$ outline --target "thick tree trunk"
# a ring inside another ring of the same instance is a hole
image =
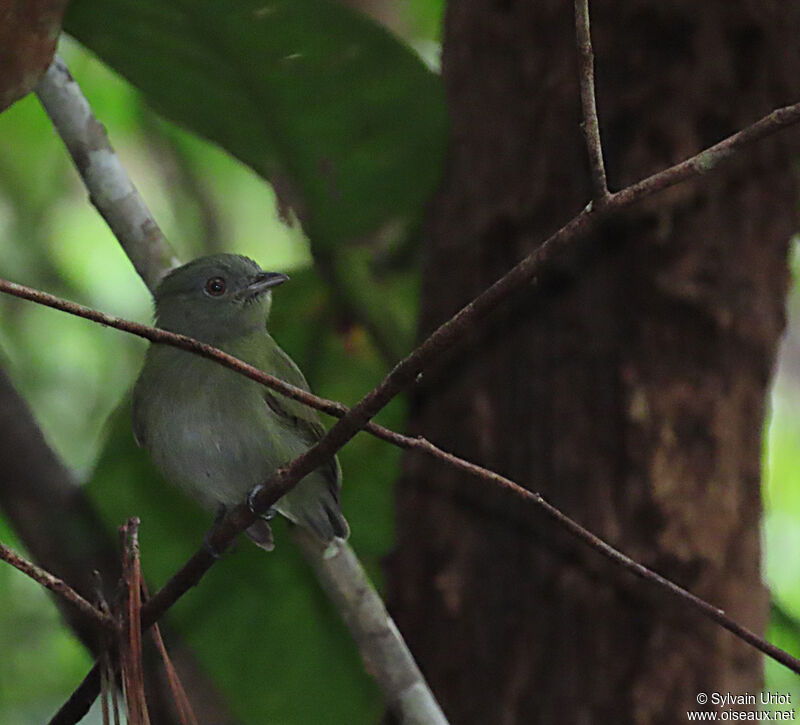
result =
[[[549,279],[546,291],[515,302],[446,367],[428,377],[412,413],[412,431],[525,484],[625,552],[704,597],[756,631],[764,630],[767,599],[759,574],[760,456],[766,394],[784,319],[788,250],[797,199],[790,163],[799,135],[791,132],[748,151],[747,156],[699,181],[668,191],[589,241],[596,253],[565,261],[570,273]],[[452,723],[675,723],[695,709],[698,692],[756,692],[761,684],[761,657],[727,633],[645,584],[621,574],[505,495],[496,494],[429,460],[409,455],[398,491],[398,547],[390,562],[391,603],[400,625]],[[589,201],[588,171],[581,133],[571,2],[558,1],[460,0],[449,5],[443,62],[453,127],[449,170],[431,217],[421,330],[428,333]],[[799,69],[800,5],[759,1],[604,0],[591,5],[597,65],[600,120],[612,188],[620,187],[684,158],[756,119],[778,105],[795,101]]]

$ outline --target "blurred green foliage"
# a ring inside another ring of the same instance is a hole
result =
[[[343,4],[323,0],[238,0],[234,3],[220,3],[215,0],[187,3],[182,0],[106,0],[100,7],[95,0],[73,0],[64,27],[145,93],[149,103],[165,116],[214,141],[262,175],[277,180],[284,199],[298,210],[315,250],[336,250],[341,244],[353,244],[390,224],[403,237],[408,224],[414,224],[439,179],[444,150],[445,110],[440,81],[406,45],[383,28]]]
[[[444,117],[439,82],[409,48],[382,29],[340,6],[317,1],[282,5],[287,22],[272,20],[267,38],[222,36],[266,25],[229,18],[227,31],[219,19],[219,4],[208,5],[204,34],[184,16],[181,26],[139,26],[141,44],[170,34],[157,62],[160,90],[143,88],[151,104],[174,105],[183,56],[168,58],[163,52],[191,49],[192,61],[230,59],[218,42],[235,43],[241,71],[229,88],[253,113],[266,104],[264,96],[250,94],[260,70],[273,67],[265,92],[282,102],[263,115],[267,126],[254,129],[232,105],[210,94],[181,99],[184,109],[206,108],[207,113],[171,114],[224,145],[224,152],[148,110],[140,93],[73,42],[64,40],[60,49],[148,204],[183,260],[221,249],[248,254],[268,268],[292,271],[292,281],[276,296],[270,329],[321,394],[352,404],[383,376],[389,355],[408,348],[414,326],[418,284],[412,232],[437,178],[444,145]],[[242,722],[320,723],[377,721],[384,706],[349,637],[278,523],[278,551],[270,557],[245,541],[172,613],[171,623],[188,640]],[[212,518],[178,492],[164,486],[132,440],[125,401],[145,347],[140,340],[46,309],[5,297],[0,300],[0,359],[34,410],[51,444],[88,484],[87,490],[112,528],[132,514],[140,515],[144,571],[156,587],[196,548]],[[0,254],[2,275],[122,316],[147,321],[151,315],[149,295],[94,209],[36,98],[28,97],[0,117]],[[61,623],[49,599],[38,587],[5,566],[0,573],[0,650],[14,655],[0,658],[0,722],[41,723],[66,697],[90,665],[88,656]],[[346,479],[342,502],[353,529],[352,541],[374,580],[380,584],[380,560],[393,540],[391,484],[397,473],[398,451],[362,435],[341,454]],[[121,2],[113,12],[105,6],[95,48],[111,52],[134,27]],[[289,195],[303,213],[304,229],[280,206],[271,186],[228,154],[235,153],[260,173],[277,173],[283,203],[287,184],[307,198]],[[328,150],[342,186],[333,196],[320,186],[320,154]],[[333,271],[324,283],[312,265],[307,230]],[[358,273],[331,284],[345,264],[336,255],[349,242]],[[402,428],[404,405],[398,400],[383,413],[383,423]],[[318,85],[336,48],[348,50],[324,87]],[[387,314],[364,317],[364,313],[378,290]],[[69,24],[77,30],[90,3],[75,2]],[[305,64],[283,59],[297,43],[308,49]],[[257,63],[246,55],[277,48],[283,53]],[[129,44],[133,65],[153,55]],[[19,639],[30,628],[37,637]],[[166,3],[148,9],[164,13]]]

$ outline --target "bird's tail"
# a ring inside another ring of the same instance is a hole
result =
[[[326,481],[320,478],[308,477],[302,481],[276,503],[274,508],[291,521],[308,529],[324,543],[329,543],[336,538],[347,539],[350,533],[349,526],[343,514],[338,500]]]

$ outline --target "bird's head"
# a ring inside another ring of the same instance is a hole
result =
[[[233,254],[218,254],[197,259],[170,272],[161,282],[155,292],[156,322],[161,328],[190,336],[209,343],[236,338],[265,327],[271,304],[271,288],[289,279],[285,274],[264,271],[250,258]]]

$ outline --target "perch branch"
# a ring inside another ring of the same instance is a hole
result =
[[[104,129],[92,113],[88,102],[62,60],[56,57],[37,89],[37,95],[65,143],[90,194],[92,202],[107,222],[147,286],[152,292],[165,273],[179,262],[110,145]],[[396,693],[386,692],[387,698],[401,707],[401,720],[413,722],[412,712],[429,701],[433,703],[441,721],[445,721],[429,689],[424,685],[424,693],[414,690],[415,695],[410,698],[396,698]],[[84,696],[96,690],[99,678],[87,678],[82,685]],[[359,582],[339,582],[342,589],[358,587]],[[394,627],[393,634],[405,648],[400,632]],[[409,677],[421,676],[415,666]],[[346,619],[351,615],[343,610],[340,614]],[[337,604],[347,604],[347,600],[338,600]],[[316,564],[312,560],[311,565],[317,570]]]
[[[292,527],[292,537],[314,567],[317,577],[330,599],[335,603],[360,651],[369,671],[373,672],[382,690],[395,698],[388,703],[392,711],[404,713],[403,725],[446,725],[447,721],[402,637],[397,636],[397,628],[378,593],[369,580],[358,558],[346,543],[338,540],[322,555],[320,544],[302,527]],[[358,582],[358,587],[342,586],[342,582]]]
[[[736,622],[721,610],[632,559],[575,522],[538,494],[501,475],[444,451],[423,438],[406,436],[369,421],[364,429],[376,436],[399,447],[424,453],[491,485],[496,485],[543,510],[555,522],[595,551],[637,577],[653,583],[685,602],[735,635],[794,671],[800,673],[800,661]],[[343,404],[322,398],[290,385],[211,346],[188,337],[113,317],[42,292],[0,279],[0,290],[33,301],[149,339],[202,355],[296,400],[336,417],[345,418],[350,411]],[[323,586],[332,597],[338,590],[336,603],[348,626],[364,626],[365,620],[350,606],[354,593],[362,592],[361,575],[354,577],[362,568],[319,561],[314,557],[309,557]],[[181,570],[143,607],[143,623],[147,626],[154,623],[186,591],[193,586],[214,562],[213,557],[204,549],[197,552]],[[237,507],[214,533],[211,540],[216,550],[225,550],[238,533],[252,523],[255,517],[246,507]],[[282,489],[273,489],[268,481],[260,497],[266,497],[265,510],[282,495]],[[286,477],[282,484],[290,487],[306,473],[290,473],[291,465],[281,470]],[[349,562],[353,552],[347,546],[340,560]],[[364,655],[366,662],[385,656],[380,650],[370,656]],[[341,581],[351,582],[349,599],[342,588]],[[394,682],[392,673],[387,671],[378,676]],[[391,646],[405,652],[405,645],[398,641]],[[407,678],[412,677],[416,669],[416,665],[405,674]],[[314,553],[307,544],[303,548],[307,554]],[[388,615],[385,627],[390,629]]]
[[[589,159],[594,201],[596,205],[602,205],[609,197],[600,136],[595,94],[594,63],[594,56],[591,39],[588,0],[575,0],[574,4],[577,47],[578,48],[580,93],[583,112],[583,127]]]
[[[388,402],[413,381],[423,368],[453,346],[502,301],[534,282],[536,276],[556,253],[593,230],[597,222],[630,207],[633,203],[689,178],[698,177],[732,155],[740,148],[800,121],[800,103],[774,111],[751,126],[682,163],[647,178],[608,197],[606,202],[594,209],[589,205],[501,278],[441,326],[421,345],[397,365],[382,382],[344,415],[318,443],[288,465],[274,472],[264,484],[254,501],[257,510],[264,511],[302,478],[327,460],[374,417]],[[199,550],[143,608],[144,624],[150,623],[163,614],[181,594],[198,582],[215,560],[206,550]],[[245,506],[238,506],[217,527],[210,541],[219,550],[224,549],[238,533],[254,522],[256,515]],[[765,651],[773,647],[751,632],[745,640]],[[800,662],[783,652],[780,661],[800,673]],[[708,604],[706,614],[723,625],[724,613]],[[644,568],[633,561],[634,569]]]
[[[76,725],[88,712],[101,689],[101,664],[103,657],[101,656],[67,700],[50,720],[48,725]]]
[[[87,189],[92,203],[107,223],[151,292],[165,272],[179,263],[168,243],[111,146],[103,126],[94,115],[78,84],[74,80],[64,62],[57,54],[36,89],[37,96],[64,142]]]

